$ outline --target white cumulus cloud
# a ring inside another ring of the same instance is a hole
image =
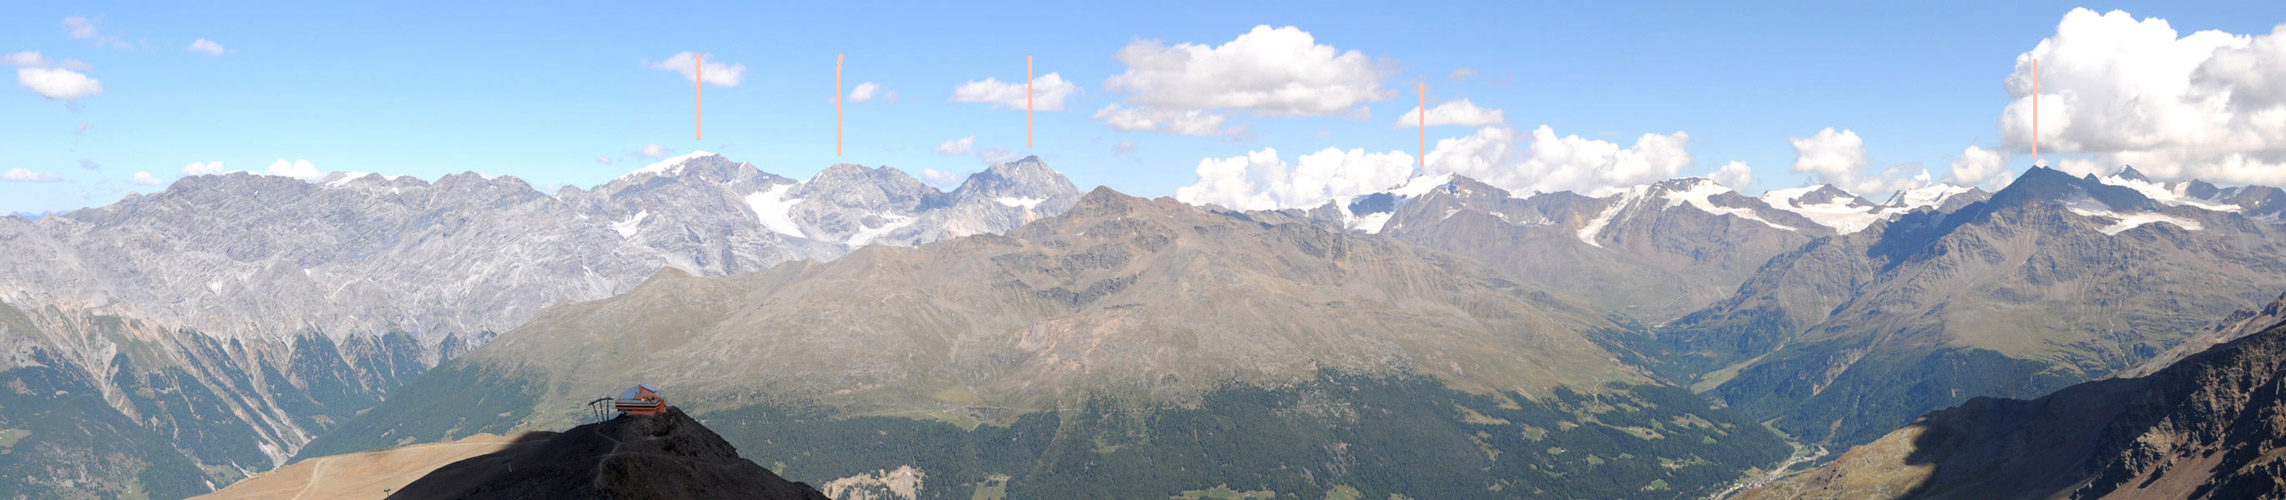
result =
[[[1138,40],[1121,49],[1115,57],[1127,66],[1127,70],[1106,80],[1106,88],[1125,96],[1134,106],[1180,110],[1245,109],[1259,116],[1323,116],[1361,112],[1364,104],[1388,99],[1396,93],[1381,86],[1388,70],[1361,52],[1317,44],[1313,35],[1293,26],[1278,28],[1261,25],[1220,46],[1186,43],[1169,46],[1157,41]]]
[[[1750,185],[1754,178],[1750,167],[1746,163],[1738,161],[1731,161],[1707,176],[1716,183],[1729,188],[1742,191]]]
[[[226,49],[218,43],[211,40],[200,38],[191,43],[186,49],[191,52],[211,56],[218,56],[223,54]]]
[[[650,159],[660,159],[672,154],[676,151],[656,143],[648,143],[643,147],[634,153],[638,155]]]
[[[61,176],[47,172],[39,172],[21,168],[15,168],[0,173],[0,180],[15,182],[58,182],[62,180]]]
[[[2097,12],[2082,8],[2067,13],[2057,26],[2056,33],[2018,56],[2014,71],[2003,83],[2012,100],[2000,115],[2001,136],[2012,149],[2029,149],[2032,141],[2033,60],[2039,60],[2039,146],[2043,153],[2090,153],[2106,172],[2129,164],[2155,178],[2170,180],[2196,178],[2229,183],[2286,184],[2286,24],[2274,28],[2268,35],[2237,35],[2213,30],[2182,34],[2161,18],[2137,19],[2125,11]]]
[[[196,162],[185,165],[180,171],[179,176],[186,177],[204,175],[220,175],[227,171],[224,167],[223,163],[219,161],[211,162]]]
[[[611,165],[614,161],[614,159],[608,156],[598,156],[594,158],[596,162],[603,165]]]
[[[1442,103],[1429,109],[1425,116],[1421,116],[1421,109],[1418,105],[1401,116],[1392,124],[1392,128],[1418,128],[1425,117],[1426,126],[1432,127],[1452,125],[1474,127],[1481,127],[1497,125],[1504,123],[1504,111],[1499,109],[1479,107],[1466,98]]]
[[[295,178],[307,181],[313,181],[324,177],[325,172],[319,170],[310,162],[306,160],[295,160],[291,162],[281,159],[269,165],[263,174],[268,175]]]
[[[146,171],[138,171],[132,178],[130,182],[137,185],[156,186],[166,184],[163,180]]]
[[[1177,189],[1175,198],[1193,204],[1212,204],[1240,210],[1259,210],[1316,207],[1331,200],[1384,190],[1401,184],[1414,173],[1414,157],[1404,152],[1369,153],[1361,149],[1328,148],[1301,156],[1291,166],[1272,148],[1265,148],[1243,156],[1202,159],[1196,168],[1198,183]]]
[[[1466,137],[1440,139],[1426,157],[1426,174],[1450,173],[1470,177],[1515,193],[1571,191],[1590,196],[1605,196],[1629,187],[1672,178],[1692,162],[1686,148],[1690,135],[1680,131],[1670,134],[1642,134],[1633,145],[1623,148],[1618,143],[1569,135],[1558,137],[1551,127],[1543,125],[1532,131],[1529,147],[1517,148],[1515,131],[1502,127],[1485,127]]]
[[[980,81],[969,81],[955,88],[951,101],[990,104],[993,108],[1020,110],[1026,109],[1027,102],[1026,87],[1023,81],[1005,82],[989,77]],[[1064,108],[1064,100],[1079,91],[1077,86],[1065,80],[1057,73],[1049,73],[1033,80],[1031,92],[1031,107],[1037,111],[1058,111]]]
[[[1813,175],[1820,183],[1830,184],[1850,192],[1877,199],[1896,191],[1923,186],[1931,183],[1928,170],[1910,165],[1893,166],[1876,173],[1868,169],[1871,164],[1863,138],[1851,130],[1837,131],[1829,127],[1809,137],[1789,138],[1797,154],[1797,160],[1788,168],[1793,172]]]
[[[650,69],[679,72],[687,81],[697,81],[703,77],[706,83],[722,87],[734,87],[741,84],[746,67],[741,63],[726,65],[710,55],[702,59],[699,54],[687,51],[678,53],[662,61],[654,63],[645,61],[644,65]],[[700,62],[704,60],[702,69]]]
[[[1948,182],[1956,185],[1967,186],[1979,186],[2002,177],[2006,160],[2000,151],[1986,150],[1973,145],[1965,148],[1961,156],[1951,161],[1949,167]]]
[[[57,68],[18,68],[18,84],[44,97],[68,101],[75,101],[81,98],[98,95],[103,91],[100,81],[69,69]]]

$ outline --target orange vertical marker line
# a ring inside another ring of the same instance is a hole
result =
[[[1033,74],[1034,70],[1033,63],[1033,56],[1027,56],[1027,148],[1033,147],[1034,123],[1033,114],[1034,110],[1033,99]]]
[[[694,140],[699,140],[703,138],[703,54],[694,54]]]
[[[1419,124],[1419,140],[1420,154],[1417,163],[1420,168],[1425,168],[1425,87],[1425,83],[1420,83],[1418,90],[1420,105],[1418,110]]]
[[[841,76],[845,54],[837,54],[837,58],[835,78],[836,86],[834,91],[833,98],[836,108],[836,156],[842,156],[842,141],[843,116],[842,105],[843,97],[841,92],[842,84]]]
[[[2033,128],[2032,151],[2036,163],[2038,162],[2039,114],[2039,92],[2038,88],[2039,80],[2039,68],[2037,59],[2033,59],[2032,62],[2034,77],[2033,86],[2033,110],[2034,114],[2033,119]]]

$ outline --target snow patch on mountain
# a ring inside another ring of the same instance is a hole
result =
[[[348,184],[353,181],[364,177],[371,174],[367,172],[353,171],[347,171],[345,172],[340,172],[337,179],[325,182],[322,186],[329,187],[340,187]]]
[[[2139,176],[2128,177],[2118,174],[2098,179],[2099,183],[2130,188],[2158,203],[2173,206],[2188,206],[2212,211],[2229,212],[2239,212],[2245,209],[2240,205],[2197,198],[2188,194],[2189,182],[2165,183],[2152,182]]]
[[[625,221],[612,222],[609,226],[623,238],[630,238],[640,230],[640,223],[648,217],[648,210],[642,210],[634,217]]]
[[[1970,192],[1975,188],[1946,184],[1932,184],[1926,186],[1898,191],[1887,202],[1877,205],[1871,204],[1859,196],[1841,191],[1826,193],[1834,196],[1811,196],[1823,190],[1834,189],[1830,186],[1821,185],[1769,190],[1760,199],[1773,208],[1795,213],[1842,234],[1849,234],[1861,231],[1880,221],[1925,208],[1940,206],[1955,196]]]
[[[1009,207],[1020,207],[1030,211],[1047,200],[1042,198],[1001,197],[994,200],[1000,204]]]
[[[913,217],[889,213],[881,213],[877,216],[889,221],[880,226],[862,229],[850,235],[845,244],[853,248],[868,245],[881,236],[911,225],[919,219]]]
[[[1348,225],[1351,229],[1363,231],[1370,234],[1377,234],[1384,229],[1387,223],[1391,220],[1395,213],[1393,211],[1368,214],[1354,217],[1350,220]]]
[[[2065,209],[2078,215],[2113,220],[2113,223],[2098,230],[2105,235],[2116,235],[2134,228],[2153,223],[2166,223],[2191,231],[2202,230],[2203,226],[2197,221],[2155,212],[2120,213],[2099,201],[2092,198],[2083,197],[2066,204]]]
[[[784,235],[798,237],[804,236],[799,225],[794,221],[791,211],[802,199],[786,199],[786,195],[799,183],[789,183],[774,185],[768,190],[745,195],[744,200],[764,227],[774,232]]]
[[[1577,232],[1578,238],[1589,245],[1601,248],[1600,243],[1596,241],[1597,236],[1627,207],[1647,195],[1651,185],[1642,185],[1633,188],[1621,194],[1610,206],[1606,208]]]

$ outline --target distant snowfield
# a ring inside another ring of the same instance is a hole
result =
[[[2067,210],[2078,215],[2115,220],[2115,222],[2098,230],[2105,235],[2115,235],[2145,225],[2155,223],[2166,223],[2191,231],[2200,230],[2204,227],[2197,221],[2154,212],[2146,212],[2123,214],[2111,210],[2100,202],[2091,198],[2083,198],[2066,205]]]
[[[2236,204],[2224,203],[2196,198],[2187,194],[2189,183],[2177,183],[2172,187],[2162,184],[2136,179],[2128,179],[2115,175],[2099,179],[2100,183],[2130,188],[2159,203],[2172,206],[2188,206],[2212,211],[2239,212],[2245,208]]]
[[[1798,228],[1775,223],[1762,218],[1751,209],[1739,207],[1718,206],[1710,199],[1715,196],[1735,191],[1709,181],[1701,181],[1692,184],[1687,190],[1665,193],[1668,202],[1662,209],[1672,209],[1684,204],[1688,204],[1710,214],[1719,215],[1729,215],[1761,223],[1781,230],[1800,232]]]

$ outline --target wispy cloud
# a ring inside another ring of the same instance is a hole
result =
[[[218,43],[208,39],[200,38],[191,43],[186,49],[191,52],[211,56],[218,56],[224,54],[226,50],[223,46]]]
[[[677,72],[689,81],[697,81],[703,77],[706,83],[722,87],[735,87],[742,82],[746,67],[742,64],[725,64],[711,55],[702,58],[699,54],[692,52],[680,52],[662,61],[654,63],[646,60],[642,64],[650,69]],[[703,71],[700,63],[703,58]]]
[[[1020,110],[1027,109],[1027,86],[1021,81],[1003,82],[989,77],[980,81],[969,81],[955,88],[952,101],[958,102],[990,104],[993,108]],[[1080,91],[1077,86],[1065,80],[1057,73],[1049,73],[1033,80],[1030,92],[1030,104],[1035,111],[1059,111],[1064,109],[1064,100]]]
[[[22,168],[15,168],[0,173],[0,181],[19,182],[35,182],[44,183],[61,181],[62,177],[54,173],[34,171]]]

